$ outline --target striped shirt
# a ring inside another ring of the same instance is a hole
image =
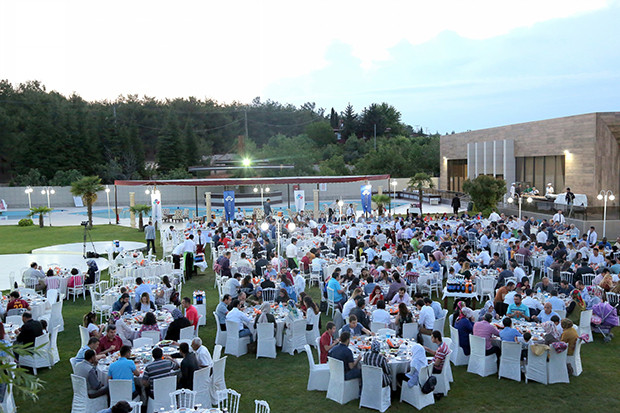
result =
[[[391,370],[386,358],[379,353],[369,351],[364,354],[363,359],[363,364],[371,366],[380,367],[383,373],[382,376],[382,387],[391,386]]]
[[[439,370],[442,370],[444,363],[445,360],[450,351],[446,343],[442,341],[442,343],[438,348],[433,359],[434,367]]]
[[[156,378],[157,379],[169,376],[173,374],[173,370],[177,370],[179,368],[178,364],[173,361],[166,359],[159,359],[147,364],[144,370],[143,379],[148,381],[152,390],[153,382]]]

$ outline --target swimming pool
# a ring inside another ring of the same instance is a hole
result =
[[[26,218],[31,218],[28,216],[30,212],[29,210],[8,210],[10,211],[6,211],[0,212],[0,220],[20,220]],[[37,215],[33,217],[33,219],[38,217],[38,215]]]
[[[195,212],[195,207],[190,206],[164,205],[162,209],[169,209],[172,214],[177,209],[189,209],[191,217]],[[108,217],[108,209],[103,209],[94,211],[93,212],[93,217],[106,218]],[[119,213],[119,218],[130,218],[130,213],[129,208],[123,208]],[[333,205],[333,202],[324,201],[326,202],[320,202],[320,209],[323,210]],[[361,201],[346,201],[346,205],[353,203],[357,210],[361,210]],[[409,205],[409,203],[404,201],[393,201],[391,206],[396,207],[405,205]],[[272,206],[272,211],[281,211],[286,212],[287,206]],[[202,206],[198,208],[198,215],[203,217],[206,213],[206,207]],[[246,215],[251,215],[254,209],[252,208],[246,207],[241,209]],[[212,208],[212,213],[219,215],[223,214],[223,208]],[[306,210],[313,210],[313,202],[306,202]],[[87,215],[87,211],[80,211],[78,212],[74,212],[75,215]],[[294,210],[294,204],[291,205],[291,210]],[[346,207],[347,206],[343,206],[343,213]]]

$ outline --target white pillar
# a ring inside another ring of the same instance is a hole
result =
[[[313,193],[313,204],[314,221],[318,220],[319,216],[319,190],[314,188]]]
[[[136,228],[136,217],[134,212],[130,212],[130,225],[132,228]],[[135,206],[135,192],[130,192],[129,195],[129,206]]]

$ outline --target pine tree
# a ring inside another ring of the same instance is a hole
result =
[[[346,141],[351,135],[356,135],[358,124],[358,117],[354,110],[352,105],[349,103],[345,109],[342,115],[343,119],[343,125],[342,136]]]
[[[339,123],[340,121],[338,113],[335,111],[333,107],[331,109],[330,120],[330,124],[333,129],[338,129],[339,127]]]
[[[193,166],[198,164],[200,160],[200,156],[198,152],[198,147],[196,137],[194,133],[193,127],[189,118],[187,122],[186,122],[184,134],[185,140],[184,144],[185,148],[185,160],[188,166]]]
[[[158,148],[157,152],[158,170],[162,172],[166,172],[179,167],[185,166],[184,158],[185,154],[181,142],[180,134],[177,116],[174,112],[170,111],[168,114],[165,124],[158,138]]]

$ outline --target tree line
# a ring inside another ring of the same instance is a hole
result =
[[[333,175],[377,173],[389,173],[395,176],[411,176],[420,171],[436,176],[439,168],[439,135],[425,135],[422,130],[416,131],[402,122],[400,112],[387,103],[372,104],[358,112],[350,105],[340,112],[332,108],[330,113],[310,102],[299,106],[255,98],[249,105],[236,102],[225,104],[210,99],[184,98],[162,100],[134,95],[121,96],[114,101],[87,101],[76,94],[65,96],[54,91],[48,91],[38,80],[14,85],[5,80],[0,82],[0,180],[16,185],[68,185],[84,176],[100,176],[104,184],[119,179],[159,178],[166,179],[191,177],[186,167],[207,163],[209,155],[233,153],[240,158],[265,159],[273,165],[295,165],[294,170],[261,170],[261,175],[320,174]],[[246,176],[254,175],[255,171],[250,168],[233,173]],[[248,134],[242,145],[238,145],[238,137]]]

